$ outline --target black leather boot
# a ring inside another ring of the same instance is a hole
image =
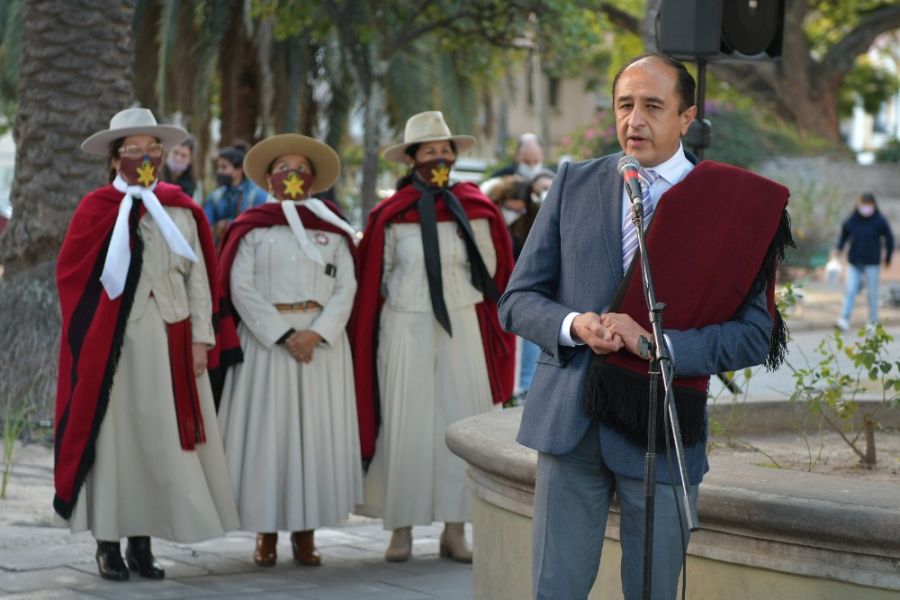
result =
[[[120,545],[119,541],[113,542],[97,540],[96,560],[99,573],[102,578],[114,581],[125,581],[129,579],[129,571],[121,555]]]
[[[141,577],[156,579],[163,579],[165,575],[165,570],[161,567],[152,554],[151,549],[150,536],[136,536],[134,537],[129,537],[126,552],[126,558],[129,569],[133,571],[137,571]]]

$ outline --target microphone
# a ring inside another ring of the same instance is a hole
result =
[[[641,184],[638,173],[640,166],[639,160],[629,155],[623,155],[619,160],[617,164],[617,169],[624,179],[625,188],[632,203],[642,201],[643,196]]]

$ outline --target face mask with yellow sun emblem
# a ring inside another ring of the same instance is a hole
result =
[[[425,183],[433,187],[447,187],[450,180],[450,174],[454,161],[452,161],[441,158],[416,163],[414,169],[417,176]]]
[[[119,174],[130,184],[145,187],[149,187],[156,181],[162,159],[161,157],[155,157],[145,156],[141,158],[120,157]]]
[[[312,174],[307,172],[302,172],[298,170],[289,170],[272,174],[269,179],[272,193],[278,200],[300,200],[306,198],[309,194],[314,178]]]

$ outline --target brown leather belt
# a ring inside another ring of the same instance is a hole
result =
[[[321,305],[315,301],[305,301],[283,304],[285,303],[277,303],[273,306],[280,312],[303,312],[323,309]]]

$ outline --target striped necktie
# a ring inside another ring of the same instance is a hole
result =
[[[639,177],[642,187],[642,201],[644,209],[643,221],[645,231],[648,226],[654,213],[656,203],[650,193],[650,188],[659,176],[655,171],[641,168],[639,171]],[[623,272],[627,272],[635,253],[639,247],[636,228],[630,216],[624,220],[623,229]]]

